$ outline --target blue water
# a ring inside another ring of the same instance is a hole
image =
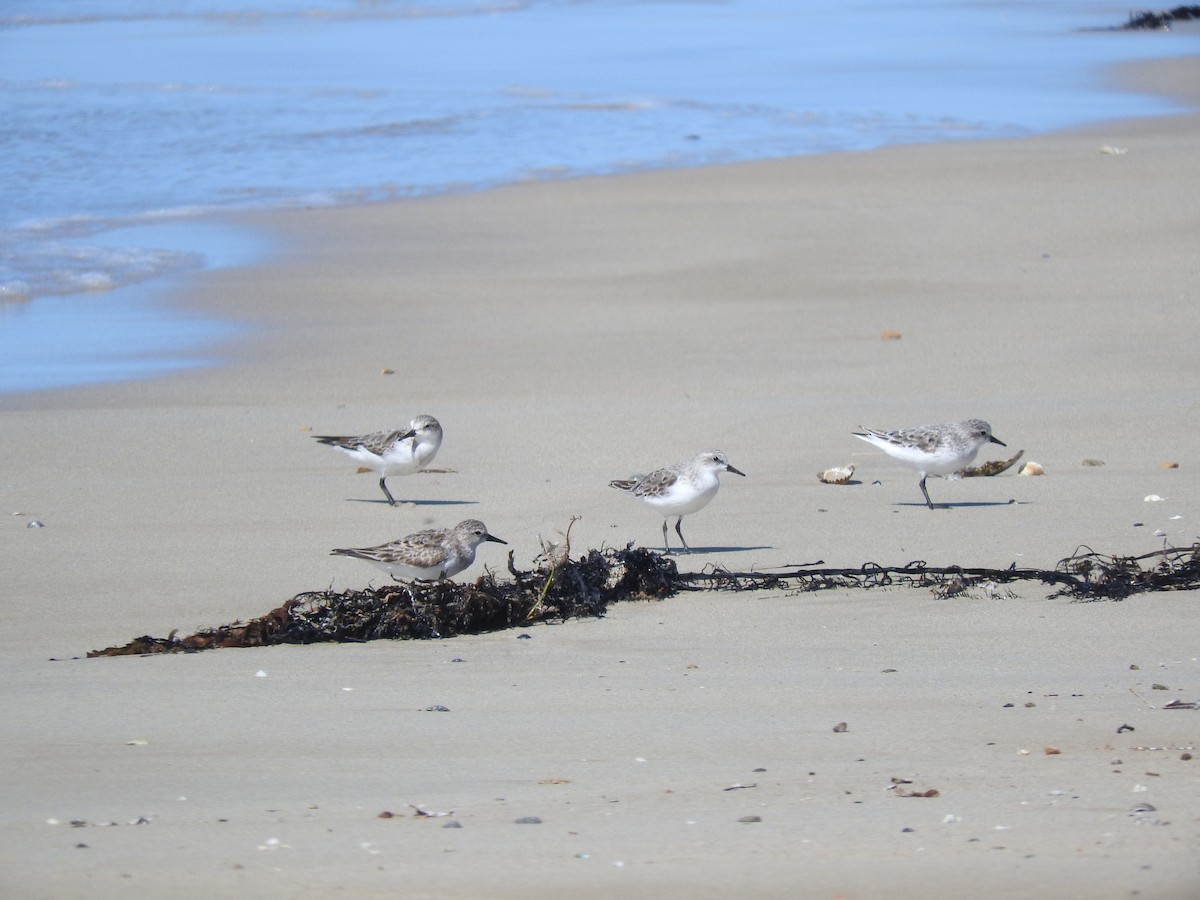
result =
[[[574,0],[4,0],[0,19],[0,392],[136,377],[214,361],[237,325],[179,315],[163,299],[178,280],[201,268],[245,263],[258,248],[254,237],[206,224],[240,210],[371,201],[483,188],[509,182],[868,148],[896,142],[1016,136],[1106,119],[1175,111],[1162,99],[1114,92],[1103,80],[1103,68],[1115,62],[1200,52],[1200,34],[1096,31],[1124,21],[1128,3],[1011,0],[713,1]]]

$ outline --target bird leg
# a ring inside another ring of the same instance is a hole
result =
[[[669,555],[669,548],[667,526],[667,520],[665,517],[662,524],[662,528],[664,543],[664,553]]]
[[[930,509],[934,509],[935,507],[930,498],[926,486],[926,477],[924,474],[919,482],[919,486],[925,498],[927,504]]]
[[[386,476],[380,478],[379,485],[391,506],[396,506],[397,503],[386,486]]]
[[[678,516],[675,528],[686,552],[691,553],[691,549],[682,535],[681,526],[682,516]],[[664,519],[664,529],[666,524]]]

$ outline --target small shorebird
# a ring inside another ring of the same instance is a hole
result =
[[[611,481],[610,486],[629,493],[661,512],[664,516],[662,527],[665,552],[669,553],[667,526],[669,517],[677,516],[675,529],[686,551],[691,552],[681,530],[681,517],[704,508],[715,496],[719,488],[719,473],[725,471],[744,476],[745,474],[731,465],[724,453],[718,450],[708,450],[700,453],[690,460],[671,465],[632,479]]]
[[[361,465],[380,474],[379,485],[391,506],[396,506],[397,502],[387,488],[386,477],[394,475],[411,475],[427,467],[433,459],[441,445],[443,433],[440,423],[432,416],[420,415],[411,420],[408,430],[383,431],[357,436],[314,436],[315,440],[343,451]]]
[[[877,447],[901,463],[917,471],[920,476],[919,486],[930,510],[935,508],[929,497],[925,482],[928,475],[942,476],[952,474],[970,465],[981,447],[988,442],[1006,446],[1003,442],[993,436],[990,424],[980,419],[971,419],[962,422],[937,424],[886,432],[864,428],[853,435]]]
[[[449,529],[433,529],[416,532],[398,540],[375,547],[359,549],[333,549],[330,554],[365,560],[389,573],[395,581],[398,575],[414,580],[433,581],[451,577],[468,568],[474,561],[477,547],[487,541],[506,544],[504,540],[490,534],[482,521],[468,519]]]

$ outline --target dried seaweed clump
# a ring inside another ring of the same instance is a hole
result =
[[[498,581],[491,572],[472,583],[399,583],[358,591],[301,593],[260,618],[204,630],[183,638],[142,636],[124,645],[91,652],[88,657],[196,651],[221,647],[256,647],[287,643],[358,642],[380,639],[428,639],[494,631],[538,621],[603,616],[610,603],[626,600],[662,599],[684,590],[746,591],[787,590],[799,593],[841,588],[922,587],[945,599],[979,588],[991,597],[1004,596],[999,586],[1027,580],[1059,587],[1054,595],[1083,600],[1120,600],[1141,592],[1200,590],[1200,543],[1184,548],[1171,547],[1138,556],[1107,556],[1082,547],[1051,570],[1023,568],[933,567],[920,560],[900,567],[867,563],[858,568],[822,568],[820,563],[773,572],[734,572],[717,566],[698,573],[679,573],[674,558],[646,548],[592,550],[572,561],[566,548],[544,547],[539,566],[530,572],[517,571],[508,557],[512,581]]]
[[[1173,22],[1200,19],[1200,6],[1191,5],[1189,6],[1179,6],[1169,10],[1155,11],[1149,10],[1130,13],[1127,22],[1121,26],[1122,30],[1169,30]]]
[[[491,572],[468,584],[445,581],[433,583],[398,583],[361,590],[304,592],[258,618],[208,629],[180,638],[173,633],[166,638],[140,637],[124,645],[88,653],[88,657],[187,652],[226,647],[250,647],[327,642],[362,642],[380,639],[429,639],[494,631],[536,621],[602,616],[612,601],[666,597],[678,590],[678,573],[674,560],[646,548],[590,550],[577,561],[561,557],[532,572],[518,572],[509,564],[514,580],[499,582]]]
[[[1186,548],[1166,547],[1162,550],[1136,556],[1116,556],[1097,553],[1088,548],[1079,548],[1074,556],[1061,560],[1055,570],[1070,577],[1072,582],[1057,593],[1081,599],[1107,599],[1120,600],[1138,593],[1168,591],[1193,590],[1200,588],[1200,542]],[[1153,564],[1143,567],[1142,563],[1152,559]]]

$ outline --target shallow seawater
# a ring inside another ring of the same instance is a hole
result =
[[[1125,21],[1126,5],[1109,2],[1034,3],[999,0],[868,0],[837,4],[807,0],[595,0],[300,0],[10,0],[0,8],[0,155],[0,392],[147,375],[179,364],[203,364],[190,350],[221,339],[219,324],[182,320],[161,300],[173,280],[201,268],[249,262],[255,241],[200,223],[241,210],[372,201],[477,189],[511,182],[867,148],[899,142],[1016,136],[1106,119],[1174,111],[1165,100],[1115,92],[1103,81],[1104,66],[1128,60],[1198,52],[1198,35],[1096,31]],[[121,344],[140,369],[110,365]],[[76,349],[107,347],[102,360]]]
[[[167,273],[152,280],[111,288],[101,285],[86,293],[44,296],[24,302],[0,301],[0,393],[36,390],[142,378],[219,362],[221,347],[229,341],[249,334],[249,327],[194,313],[186,313],[163,302],[166,294],[178,288],[181,274]],[[111,249],[114,254],[141,253],[140,247],[181,246],[194,247],[195,266],[221,267],[251,264],[270,248],[265,235],[243,228],[201,220],[183,221],[112,229],[92,237],[96,246]]]

